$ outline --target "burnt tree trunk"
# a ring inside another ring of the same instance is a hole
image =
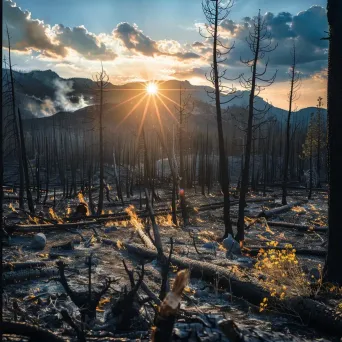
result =
[[[340,166],[342,163],[342,139],[340,130],[342,126],[342,118],[340,111],[342,107],[342,43],[342,22],[340,14],[342,11],[342,2],[338,0],[328,0],[328,20],[330,28],[329,62],[328,63],[328,146],[329,184],[329,196],[328,223],[329,227],[328,236],[328,252],[325,266],[326,276],[326,280],[342,285],[342,274],[341,270],[342,250],[341,246],[342,236],[340,217],[341,208],[340,203],[340,198],[342,191],[342,183],[340,179]]]
[[[22,124],[21,114],[19,108],[18,110],[19,128],[20,134],[22,159],[23,163],[23,167],[25,178],[26,192],[29,210],[32,214],[35,211],[33,201],[32,195],[30,190],[30,186],[29,175],[27,158],[25,141],[24,136]]]
[[[225,230],[222,239],[226,238],[229,234],[233,235],[232,224],[230,218],[230,206],[229,187],[228,168],[225,150],[224,137],[223,132],[222,117],[220,95],[220,87],[218,66],[217,55],[218,47],[217,43],[218,39],[218,1],[216,1],[215,6],[215,21],[214,26],[213,59],[213,68],[214,78],[215,96],[216,114],[218,135],[219,155],[220,179],[221,187],[224,198],[224,220]]]
[[[238,215],[239,215],[237,226],[237,234],[236,238],[239,242],[244,240],[244,211],[246,204],[246,195],[248,191],[249,173],[250,158],[251,152],[253,133],[254,100],[255,96],[256,82],[257,64],[259,57],[260,35],[260,14],[259,19],[256,41],[256,46],[252,69],[252,78],[251,89],[249,99],[249,105],[248,120],[246,137],[245,156],[244,165],[242,173]]]
[[[287,118],[286,132],[285,153],[284,164],[283,179],[282,200],[282,204],[285,205],[287,204],[287,199],[286,201],[287,193],[288,171],[289,164],[290,148],[290,128],[292,109],[294,95],[294,91],[296,71],[296,62],[295,49],[294,47],[293,56],[293,60],[291,68],[290,92],[289,95],[289,108]]]

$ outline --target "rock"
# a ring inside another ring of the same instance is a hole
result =
[[[184,339],[188,337],[189,335],[189,331],[178,329],[180,328],[174,328],[173,330],[173,334],[177,337],[181,339]]]
[[[218,247],[218,243],[216,242],[206,242],[208,243],[204,243],[202,246],[203,248],[210,249],[217,249]]]
[[[223,245],[226,250],[227,250],[226,257],[229,257],[231,253],[232,254],[236,254],[240,255],[241,253],[241,251],[239,243],[233,238],[231,234],[230,235],[229,233],[227,238],[223,240]]]
[[[46,244],[46,237],[43,233],[39,233],[34,236],[32,241],[31,243],[31,247],[32,249],[41,250],[45,248]]]

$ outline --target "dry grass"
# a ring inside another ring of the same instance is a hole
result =
[[[255,268],[265,276],[265,280],[261,282],[261,285],[270,292],[270,296],[278,298],[282,300],[286,297],[303,296],[309,296],[312,292],[309,281],[299,265],[296,255],[296,250],[292,248],[292,245],[288,244],[285,249],[280,250],[272,249],[266,250],[260,249],[255,266]],[[267,243],[267,245],[276,247],[278,243],[273,241]],[[265,305],[261,305],[261,310]],[[267,300],[263,302],[266,304]]]

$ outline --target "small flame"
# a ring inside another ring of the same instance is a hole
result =
[[[161,226],[174,226],[174,224],[172,220],[172,216],[173,215],[169,214],[166,216],[156,216],[156,223]]]
[[[38,218],[37,217],[33,217],[30,215],[28,216],[30,221],[32,221],[36,224],[38,225],[40,223]]]
[[[86,203],[86,202],[82,193],[80,192],[79,191],[78,195],[77,195],[80,202],[81,203]]]
[[[52,219],[57,220],[59,224],[60,223],[63,223],[63,221],[55,212],[51,206],[49,209],[49,213]]]
[[[130,221],[129,221],[133,226],[134,228],[139,229],[143,229],[144,227],[137,215],[135,211],[135,207],[132,205],[128,205],[130,206],[126,208],[125,211],[129,216],[130,217]]]

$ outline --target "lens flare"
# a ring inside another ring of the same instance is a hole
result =
[[[146,90],[149,95],[153,95],[157,94],[158,90],[158,88],[156,84],[152,82],[151,82],[147,84],[146,89]]]

